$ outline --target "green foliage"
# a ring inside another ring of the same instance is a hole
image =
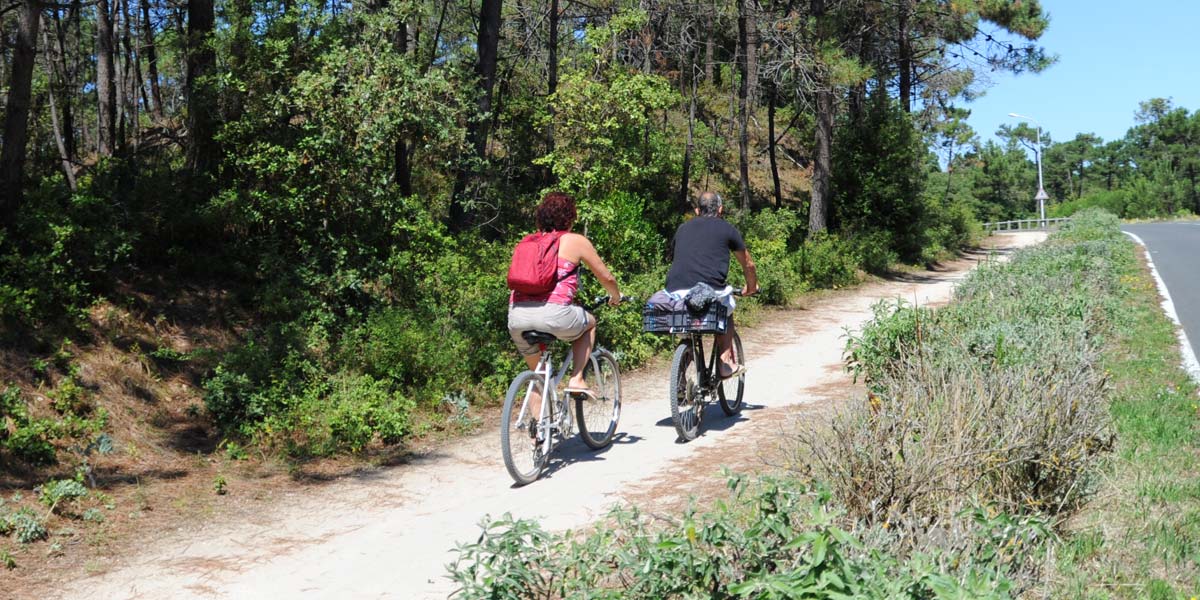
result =
[[[622,190],[645,190],[653,179],[674,173],[682,153],[676,145],[679,137],[654,125],[656,113],[676,104],[678,99],[668,80],[661,76],[613,66],[597,76],[589,70],[574,71],[564,75],[551,102],[554,112],[552,117],[556,139],[555,150],[534,163],[548,166],[562,188],[586,198],[601,198]]]
[[[19,510],[7,518],[12,533],[19,543],[27,544],[46,539],[48,534],[44,519],[32,510],[26,507]]]
[[[648,218],[653,203],[628,192],[615,192],[607,196],[580,204],[577,229],[588,236],[600,256],[604,257],[606,263],[617,275],[643,273],[655,268],[663,263],[663,250],[667,243],[656,226],[657,219]],[[671,219],[663,218],[669,223]]]
[[[1004,524],[983,518],[977,525],[979,544],[955,553],[917,553],[903,560],[875,543],[888,535],[880,530],[846,530],[841,512],[830,504],[828,495],[794,480],[764,478],[752,483],[736,477],[730,479],[731,498],[716,503],[710,512],[699,513],[691,509],[669,524],[657,525],[635,510],[615,509],[603,526],[582,534],[552,535],[531,521],[505,517],[484,521],[478,542],[457,546],[458,558],[447,567],[463,598],[581,597],[647,599],[684,597],[751,598],[1010,598],[1005,561],[976,560],[972,553],[1014,547],[1014,539],[1028,539],[1029,529],[1014,521]]]
[[[1050,143],[1048,132],[1043,132],[1042,164],[1045,175],[1045,188],[1050,197],[1047,207],[1048,213],[1055,216],[1069,216],[1088,207],[1097,207],[1123,218],[1153,218],[1192,214],[1200,211],[1200,161],[1193,149],[1200,143],[1200,110],[1192,113],[1158,97],[1142,103],[1136,117],[1139,124],[1128,131],[1122,139],[1105,143],[1093,134],[1083,133],[1066,142]],[[1008,140],[1005,147],[989,142],[977,152],[955,163],[973,183],[973,208],[980,218],[991,221],[1027,217],[1037,209],[1032,195],[1037,185],[1037,170],[1031,154],[1027,156],[1024,148],[1034,150],[1036,130],[1024,125],[1016,127],[1003,126],[1000,133]]]
[[[880,230],[890,232],[893,247],[904,259],[913,260],[920,256],[927,216],[923,193],[926,180],[925,164],[929,153],[906,113],[881,90],[872,96],[866,115],[858,122],[847,121],[842,128],[843,134],[835,137],[833,186],[837,201],[833,203],[836,221],[844,228],[854,233]]]
[[[860,376],[868,382],[884,379],[888,374],[898,368],[903,357],[916,350],[921,341],[921,323],[931,321],[933,310],[913,305],[903,300],[898,299],[894,301],[882,300],[872,306],[873,317],[858,334],[849,333],[843,357],[847,371],[851,372],[856,383]]]
[[[39,502],[48,507],[50,513],[54,513],[59,506],[65,502],[70,502],[87,496],[88,490],[77,480],[51,480],[41,486],[39,497]]]
[[[799,252],[802,222],[801,215],[790,209],[766,210],[753,213],[739,213],[729,220],[738,227],[755,261],[762,302],[770,304],[785,304],[802,292],[816,286],[805,278],[804,267],[805,245]],[[744,281],[737,261],[731,261],[731,271],[734,281]]]
[[[876,522],[951,518],[964,504],[983,502],[1009,514],[1044,514],[1057,519],[1075,509],[1094,486],[1094,467],[1111,440],[1105,402],[1111,391],[1099,360],[1116,324],[1125,318],[1118,281],[1135,267],[1133,251],[1112,214],[1083,212],[1042,246],[1021,251],[1010,262],[978,268],[956,290],[956,302],[937,311],[884,302],[875,306],[876,318],[847,342],[847,367],[872,385],[869,395],[835,420],[832,433],[803,438],[819,473],[854,515]]]
[[[5,273],[4,281],[0,283],[0,320],[27,326],[35,326],[53,323],[64,317],[73,325],[80,324],[83,309],[91,302],[95,288],[105,282],[101,274],[126,260],[131,255],[139,234],[130,224],[125,209],[106,198],[103,191],[122,170],[122,164],[102,164],[95,177],[81,181],[79,191],[72,193],[66,189],[60,178],[46,178],[36,189],[30,190],[11,228],[0,231],[0,271]]]
[[[852,284],[858,281],[858,262],[851,245],[838,237],[822,232],[805,240],[799,251],[799,271],[813,288],[835,288]]]
[[[0,393],[0,422],[10,420],[16,428],[0,427],[0,446],[17,458],[32,465],[47,465],[56,463],[56,450],[52,442],[57,436],[58,429],[52,420],[31,418],[24,400],[18,387],[10,386]]]
[[[853,253],[860,268],[870,273],[877,274],[887,273],[894,266],[900,262],[900,257],[893,248],[892,235],[885,231],[875,231],[856,235],[849,240]]]

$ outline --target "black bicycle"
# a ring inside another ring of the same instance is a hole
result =
[[[734,416],[742,410],[746,376],[743,348],[740,338],[735,332],[733,342],[733,360],[743,368],[733,377],[723,379],[720,375],[720,350],[715,336],[725,333],[730,325],[728,310],[721,302],[713,302],[703,314],[695,314],[686,310],[665,312],[648,306],[644,312],[644,331],[681,336],[672,357],[669,395],[672,420],[680,441],[693,441],[699,434],[707,405],[715,401],[727,416]],[[705,351],[705,339],[712,336],[709,353]],[[740,292],[734,290],[733,295],[742,296]]]

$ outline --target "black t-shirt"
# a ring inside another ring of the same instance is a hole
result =
[[[721,218],[700,216],[683,223],[676,232],[672,245],[673,261],[667,277],[666,289],[671,291],[692,288],[696,283],[704,282],[718,289],[725,287],[731,251],[740,251],[745,249],[743,238],[736,228]]]

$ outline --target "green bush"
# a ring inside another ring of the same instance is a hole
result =
[[[887,272],[900,261],[899,256],[892,246],[892,235],[884,230],[856,235],[849,240],[858,264],[865,271],[875,274],[882,274]]]
[[[408,433],[413,403],[402,395],[392,390],[390,384],[364,375],[340,374],[324,385],[313,385],[303,396],[286,399],[289,412],[273,415],[266,419],[264,430],[287,432],[285,444],[293,455],[326,455],[341,451],[360,452],[374,440],[389,444],[398,443]]]
[[[730,497],[703,514],[690,509],[669,523],[645,518],[637,510],[615,509],[605,524],[581,535],[547,533],[534,522],[506,517],[482,523],[483,533],[475,543],[458,545],[456,561],[447,567],[463,598],[588,597],[617,599],[702,598],[1009,598],[1011,562],[987,559],[1019,538],[1035,542],[1039,529],[1021,521],[983,518],[971,527],[978,542],[950,552],[936,551],[901,558],[883,548],[891,536],[885,529],[844,529],[842,513],[830,503],[829,495],[795,480],[764,478],[752,483],[733,477]]]
[[[32,510],[28,508],[22,508],[8,518],[9,527],[19,543],[27,544],[46,539],[48,534],[44,519]]]
[[[761,292],[760,301],[769,304],[784,305],[810,287],[800,269],[799,258],[795,251],[801,232],[801,216],[792,209],[767,209],[754,213],[737,213],[729,219],[739,229],[754,260]],[[738,263],[734,259],[731,263],[731,282],[745,282]]]
[[[1020,251],[1010,262],[979,267],[956,289],[955,302],[937,312],[883,303],[875,307],[877,317],[847,343],[848,368],[865,375],[872,392],[835,419],[832,431],[803,437],[818,477],[826,482],[852,514],[871,522],[916,523],[934,520],[950,521],[970,503],[982,502],[1008,514],[1042,513],[1057,519],[1075,509],[1090,490],[1096,462],[1111,440],[1105,400],[1110,391],[1099,358],[1114,323],[1123,318],[1118,280],[1135,266],[1131,244],[1120,234],[1115,216],[1090,210],[1079,214],[1042,246]]]
[[[932,320],[932,310],[914,306],[902,300],[891,301],[881,300],[872,306],[873,317],[858,334],[849,336],[843,356],[847,370],[853,374],[855,381],[861,376],[867,383],[881,380],[894,370],[904,356],[914,351],[920,342],[921,324]]]
[[[0,446],[22,461],[35,466],[50,465],[56,462],[56,449],[52,442],[59,436],[59,429],[54,422],[48,419],[39,419],[31,418],[19,388],[12,386],[0,393],[0,424],[9,419],[16,427],[0,427]]]
[[[858,265],[853,247],[847,242],[835,236],[823,232],[806,240],[801,246],[799,252],[799,270],[808,282],[815,288],[830,288],[850,285],[858,281]]]
[[[87,496],[88,491],[80,482],[73,480],[52,480],[40,486],[39,501],[48,508],[50,513],[54,513],[58,506],[65,502],[69,502]]]
[[[643,273],[662,264],[666,242],[656,229],[655,222],[646,217],[651,203],[631,193],[618,191],[598,200],[584,200],[579,202],[577,232],[586,234],[596,248],[598,254],[615,273],[622,274]]]

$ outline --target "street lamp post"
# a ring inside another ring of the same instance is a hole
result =
[[[1034,199],[1038,201],[1039,211],[1040,227],[1046,228],[1045,202],[1049,197],[1044,190],[1043,181],[1042,167],[1040,159],[1041,147],[1040,137],[1041,127],[1037,120],[1025,115],[1014,113],[1009,113],[1008,117],[1027,119],[1035,124],[1037,133],[1037,138],[1035,150],[1035,156],[1038,172],[1038,191]]]

